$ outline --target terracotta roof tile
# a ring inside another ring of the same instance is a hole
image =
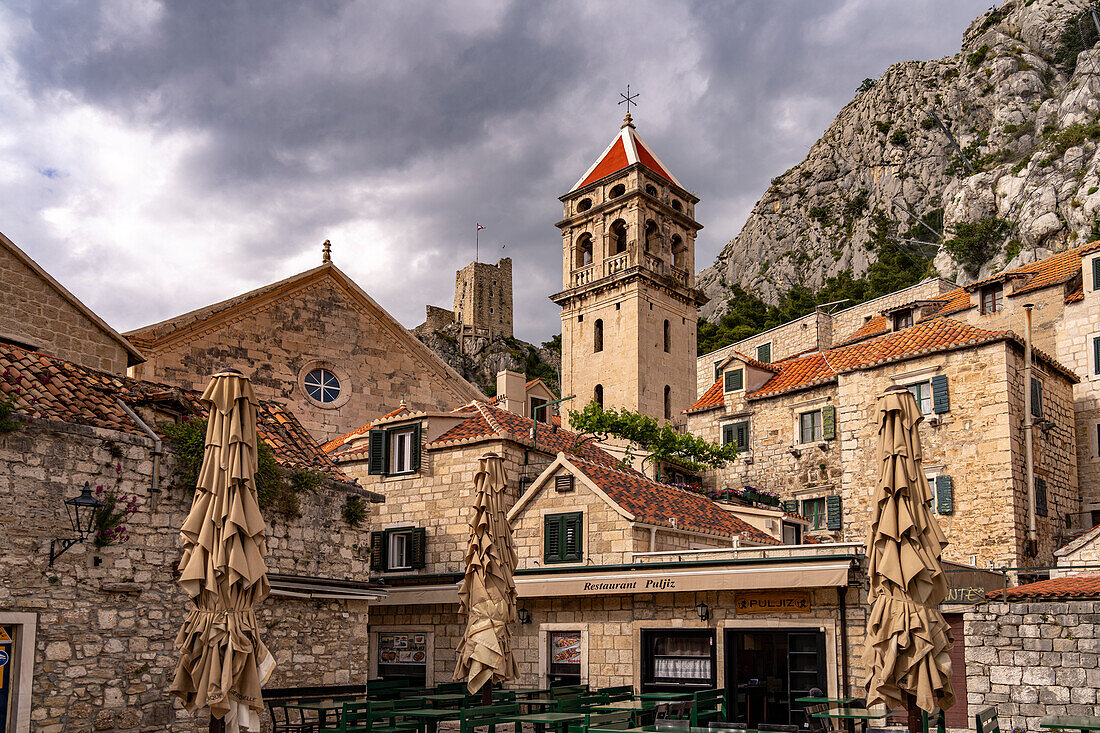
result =
[[[0,343],[0,395],[15,396],[16,411],[41,420],[51,420],[131,433],[144,436],[143,432],[116,402],[119,398],[129,404],[170,403],[182,413],[205,419],[205,412],[200,402],[201,392],[106,373],[53,357]],[[340,481],[350,481],[319,447],[295,416],[279,403],[260,400],[257,411],[257,433],[272,450],[277,461],[284,466],[319,470]]]
[[[773,372],[779,371],[772,363],[765,363],[744,354],[733,349],[720,364],[723,365],[732,359],[740,360],[750,366],[760,369]]]
[[[721,377],[691,406],[683,412],[690,413],[700,412],[724,406],[724,392]]]
[[[635,470],[605,463],[596,463],[573,456],[567,456],[571,463],[622,508],[634,516],[636,521],[723,536],[737,535],[752,541],[767,544],[780,544],[778,540],[748,524],[703,495],[684,489],[653,481]]]
[[[931,320],[933,318],[961,312],[974,307],[970,292],[964,288],[960,287],[950,291],[936,298],[930,299],[942,304],[939,309],[927,316],[921,317],[921,321]]]
[[[321,450],[327,454],[337,450],[347,442],[356,437],[368,433],[376,420],[359,427],[340,436],[328,441],[320,446]],[[378,420],[382,420],[397,416],[404,412],[410,411],[403,404],[402,406],[378,418]]]
[[[1007,589],[1007,600],[1044,599],[1069,599],[1073,598],[1090,599],[1100,599],[1100,572],[1058,578],[1026,584]],[[998,590],[987,593],[987,597],[991,600],[998,600],[1002,598],[1002,591]]]
[[[584,187],[634,164],[639,163],[673,183],[682,187],[678,181],[647,147],[637,134],[633,124],[622,125],[619,133],[591,167],[585,173],[570,191]]]
[[[890,331],[892,326],[889,316],[877,315],[868,320],[864,325],[845,340],[835,345],[837,347],[849,344],[886,333]]]
[[[1003,340],[1020,341],[1011,331],[989,331],[947,318],[935,318],[905,329],[864,341],[838,347],[822,352],[815,352],[775,363],[780,372],[758,390],[747,395],[748,400],[774,396],[835,381],[839,373],[854,371],[919,355],[957,349]],[[721,395],[712,394],[718,383],[687,411],[697,411],[708,408],[699,406],[706,398],[708,406]],[[1070,371],[1037,349],[1036,354],[1071,378],[1076,379]]]

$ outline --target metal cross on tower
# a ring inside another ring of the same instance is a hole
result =
[[[637,106],[637,104],[634,100],[639,96],[639,93],[630,94],[630,86],[628,83],[626,93],[620,93],[621,100],[617,103],[621,105],[625,103],[627,106],[627,114],[629,117],[631,105]]]

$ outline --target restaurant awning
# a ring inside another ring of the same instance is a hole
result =
[[[384,601],[388,594],[388,590],[366,583],[324,578],[314,578],[298,576],[268,574],[271,591],[270,595],[308,600],[349,600],[375,602]]]
[[[832,561],[770,566],[675,567],[671,568],[647,567],[619,571],[587,568],[579,568],[577,573],[516,575],[517,594],[522,598],[676,592],[711,590],[756,590],[847,586],[851,559],[843,558]]]

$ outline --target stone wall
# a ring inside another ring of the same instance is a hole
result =
[[[474,261],[456,273],[453,315],[456,321],[466,326],[488,329],[490,335],[511,338],[513,334],[513,298],[512,263],[510,258],[501,258],[496,265]]]
[[[478,397],[479,393],[385,313],[347,290],[336,276],[317,276],[274,299],[250,304],[246,310],[148,350],[148,361],[135,369],[136,377],[203,390],[211,374],[227,365],[240,367],[251,379],[257,397],[284,402],[320,443],[367,424],[392,408],[395,396],[401,396],[411,410],[448,409]],[[340,380],[340,395],[324,405],[307,395],[303,382],[307,374],[315,368],[327,368]]]
[[[7,294],[0,305],[0,337],[73,362],[115,374],[124,374],[128,364],[128,352],[122,344],[68,300],[55,288],[5,246],[0,245],[0,283]]]
[[[359,479],[361,487],[385,495],[386,503],[377,505],[373,519],[374,528],[380,530],[401,526],[426,527],[425,573],[459,573],[463,571],[474,489],[473,481],[481,456],[492,451],[503,457],[507,483],[506,508],[510,508],[519,495],[520,480],[524,473],[524,449],[511,442],[495,440],[428,451],[422,447],[420,472],[411,475],[388,477],[368,474],[367,460],[341,461],[341,467],[350,477]],[[428,431],[421,429],[425,440]]]
[[[1019,727],[1028,731],[1038,731],[1041,718],[1052,715],[1095,715],[1100,691],[1100,618],[1095,601],[989,603],[965,614],[966,656],[969,719],[982,709],[992,706],[998,709],[1001,731]]]
[[[760,400],[746,401],[743,391],[727,393],[725,407],[689,415],[689,432],[713,442],[721,442],[721,429],[724,424],[746,420],[750,423],[749,447],[723,468],[704,474],[704,486],[709,489],[753,487],[777,493],[784,499],[806,500],[838,493],[841,489],[841,458],[843,445],[839,422],[841,411],[837,384],[829,384],[811,389]],[[798,421],[800,413],[827,406],[837,407],[838,439],[824,441],[825,449],[816,444],[799,444]],[[840,535],[821,530],[815,533],[818,537],[839,540]]]
[[[759,400],[745,400],[743,391],[725,394],[725,407],[689,415],[690,432],[718,443],[722,424],[744,420],[750,423],[750,447],[724,468],[706,473],[703,484],[712,489],[752,486],[778,493],[782,499],[806,500],[840,493],[844,527],[841,533],[819,533],[823,538],[863,541],[870,518],[869,492],[877,480],[875,416],[876,397],[888,386],[926,381],[938,373],[948,378],[950,411],[922,423],[921,436],[927,474],[953,478],[954,512],[939,518],[951,541],[944,558],[967,564],[1051,564],[1053,551],[1069,539],[1062,531],[1066,514],[1074,512],[1076,478],[1073,457],[1072,386],[1067,378],[1036,359],[1033,373],[1044,385],[1044,417],[1052,422],[1050,431],[1035,430],[1036,475],[1047,481],[1048,517],[1038,517],[1039,556],[1034,560],[1025,553],[1023,529],[1027,527],[1026,469],[1024,464],[1022,349],[1002,343],[931,355],[839,375],[839,383]],[[819,444],[798,445],[797,420],[799,413],[831,404],[837,408],[837,439]]]
[[[1093,350],[1093,338],[1100,336],[1100,292],[1086,286],[1083,300],[1066,305],[1061,318],[1058,322],[1055,353],[1060,361],[1074,372],[1081,380],[1074,388],[1074,408],[1076,423],[1076,458],[1083,513],[1074,524],[1083,529],[1100,523],[1100,371],[1097,367]]]
[[[206,731],[206,717],[190,718],[167,692],[177,659],[173,643],[189,602],[175,583],[174,572],[182,553],[178,531],[190,507],[192,493],[177,487],[163,492],[155,510],[150,503],[151,464],[149,440],[133,435],[60,423],[35,422],[0,441],[0,495],[9,521],[0,539],[0,571],[7,580],[0,588],[0,611],[37,613],[31,718],[32,728],[40,733],[125,730]],[[367,607],[363,602],[305,601],[271,596],[257,610],[263,638],[278,663],[268,686],[364,681],[367,653]],[[341,518],[346,493],[326,487],[302,498],[302,517],[289,522],[269,515],[268,568],[273,573],[367,580],[369,558],[366,526],[352,530]],[[91,542],[74,546],[49,567],[49,539],[71,535],[62,501],[76,495],[84,482],[116,488],[137,498],[137,512],[127,522],[129,541],[95,550]],[[171,476],[171,460],[163,468],[162,479]]]
[[[941,278],[933,277],[911,286],[850,307],[834,313],[832,319],[832,343],[840,343],[848,339],[865,324],[868,318],[880,315],[883,310],[925,299],[934,298],[956,288],[956,284]]]

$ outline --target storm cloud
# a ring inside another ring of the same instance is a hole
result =
[[[334,261],[408,327],[422,321],[425,303],[450,307],[455,270],[473,258],[475,222],[482,223],[481,260],[511,256],[515,267],[516,335],[536,343],[559,331],[557,309],[545,297],[561,285],[558,195],[566,192],[617,132],[622,113],[617,94],[628,83],[641,94],[634,116],[640,134],[686,186],[700,196],[697,270],[705,267],[736,232],[772,177],[799,161],[865,77],[877,77],[894,61],[954,54],[966,25],[988,6],[988,0],[698,2],[663,0],[624,2],[164,2],[27,2],[0,2],[0,229],[120,331],[153,322],[320,264],[320,242],[332,239]]]

